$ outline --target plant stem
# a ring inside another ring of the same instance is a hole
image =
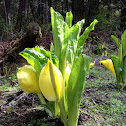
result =
[[[39,94],[37,94],[41,103],[42,104],[46,104],[45,100],[44,99],[44,98],[40,92]]]
[[[63,100],[62,102],[63,99],[60,100],[62,101],[58,102],[58,103],[60,110],[61,116],[61,120],[64,124],[64,126],[68,126],[67,118],[64,105]]]
[[[39,94],[37,94],[41,103],[42,104],[48,105],[47,104],[44,99],[44,98],[40,92]],[[49,115],[50,116],[52,117],[52,114],[50,110],[46,108],[45,109],[45,110]]]

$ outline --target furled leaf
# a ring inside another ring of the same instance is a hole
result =
[[[76,126],[78,121],[79,111],[80,103],[83,89],[85,84],[85,79],[87,72],[89,69],[89,57],[88,57],[85,55],[80,55],[78,59],[77,58],[75,59],[72,67],[70,76],[68,82],[67,93],[68,113],[68,125],[70,125],[71,126],[76,124]]]
[[[117,38],[113,35],[111,35],[111,37],[116,43],[119,48],[120,44],[118,38]]]
[[[69,29],[72,25],[73,15],[71,12],[67,12],[66,15],[65,21],[69,27]]]
[[[122,49],[122,59],[125,55],[126,57],[126,29],[121,37]]]
[[[95,19],[90,25],[90,26],[85,29],[84,33],[80,36],[78,44],[78,47],[83,46],[87,38],[89,33],[90,33],[90,31],[94,30],[94,26],[99,22]]]

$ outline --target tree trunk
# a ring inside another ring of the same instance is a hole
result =
[[[66,8],[67,13],[69,9],[67,8],[69,8],[68,4],[68,0],[65,0]]]
[[[77,9],[78,21],[84,18],[84,0],[78,0]]]
[[[9,24],[10,19],[9,18],[10,6],[11,0],[5,0],[5,20],[6,24],[8,24],[9,26],[10,22]]]
[[[52,0],[48,0],[48,6],[51,7],[52,7]]]
[[[71,3],[72,7],[73,19],[73,23],[76,23],[78,21],[77,14],[77,3],[78,5],[77,0],[72,0],[72,5]]]
[[[25,14],[25,10],[26,0],[20,0],[19,5],[18,14],[17,18],[18,16],[17,21],[15,27],[16,32],[17,31],[21,31],[22,25],[22,19]]]
[[[125,30],[126,28],[126,1],[124,0],[122,0],[121,14],[120,16],[121,20],[121,24],[120,25],[121,29]]]
[[[36,8],[34,3],[33,0],[29,0],[30,8],[31,8],[31,12],[33,16],[34,22],[37,22],[38,24],[38,19],[37,21],[38,16],[35,8]]]
[[[41,10],[40,12],[41,9],[40,8],[40,0],[36,1],[39,3],[37,3],[38,5],[37,12],[40,17]]]
[[[86,24],[87,26],[91,24],[90,23],[94,20],[92,20],[92,16],[94,16],[96,11],[94,10],[98,10],[99,4],[99,0],[90,0],[86,3],[85,7],[86,5],[86,15],[85,16],[86,20]]]

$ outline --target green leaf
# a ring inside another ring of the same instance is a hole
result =
[[[40,74],[42,67],[41,63],[34,57],[27,53],[24,52],[19,54],[26,59],[29,64],[33,66],[38,74]]]
[[[87,56],[83,54],[84,55],[80,55],[78,59],[77,58],[75,59],[72,67],[70,76],[68,82],[67,94],[68,112],[68,125],[70,126],[77,125],[79,113],[80,103],[82,95],[83,89],[85,84],[85,80],[87,72],[89,69],[89,57],[87,57]]]
[[[50,52],[45,50],[44,49],[39,47],[34,47],[36,48],[25,48],[21,53],[20,51],[20,55],[26,59],[29,64],[33,66],[38,73],[38,75],[41,71],[42,67],[46,64],[48,59],[50,56]]]
[[[70,29],[71,25],[72,27],[73,14],[71,12],[67,12],[66,15],[65,21]]]
[[[119,59],[120,57],[120,63],[122,60],[122,44],[119,45],[118,54]]]
[[[84,32],[80,37],[78,43],[78,47],[83,46],[87,38],[90,31],[94,30],[94,26],[99,22],[95,19],[90,25],[90,26],[86,28]]]
[[[55,51],[55,55],[59,58],[59,55],[62,48],[62,44],[64,41],[64,20],[61,14],[57,12],[55,12],[53,8],[50,9],[51,13],[51,22],[52,26],[53,38]]]
[[[126,56],[124,56],[123,61],[123,66],[122,75],[123,83],[125,83],[126,85]]]
[[[113,35],[111,35],[111,37],[116,43],[119,48],[120,45],[119,40]]]
[[[68,56],[67,54],[67,59],[71,65],[72,61],[73,63],[74,55],[76,55],[77,50],[77,46],[80,33],[84,23],[84,19],[78,22],[70,28],[68,33],[66,37],[65,35],[65,43],[68,43],[68,48],[67,52]]]
[[[116,56],[112,56],[111,58],[113,63],[116,75],[117,83],[117,84],[122,83],[122,74],[121,76],[122,69],[121,65],[120,58]]]
[[[47,59],[44,54],[38,52],[32,48],[26,48],[20,53],[23,54],[21,53],[26,53],[32,56],[42,64],[43,64],[43,61],[44,63],[47,62]]]
[[[126,29],[121,37],[122,49],[122,59],[125,55],[126,57]]]
[[[42,46],[38,46],[34,48],[33,49],[40,53],[46,55],[44,56],[49,58],[50,56],[50,54],[52,52],[45,50]]]
[[[64,80],[65,76],[66,64],[66,58],[68,47],[68,45],[67,44],[63,44],[63,45],[62,49],[60,53],[59,64],[59,69],[61,72]]]

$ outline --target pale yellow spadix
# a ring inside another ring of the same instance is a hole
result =
[[[70,70],[69,64],[66,68],[66,72],[65,77],[67,85],[68,83],[69,77],[71,72],[71,68]]]
[[[60,71],[53,63],[48,60],[47,64],[44,66],[40,74],[39,79],[39,85],[40,89],[42,92],[42,93],[47,100],[50,101],[55,101],[59,100],[58,101],[62,98],[64,91],[64,83],[62,75]]]

